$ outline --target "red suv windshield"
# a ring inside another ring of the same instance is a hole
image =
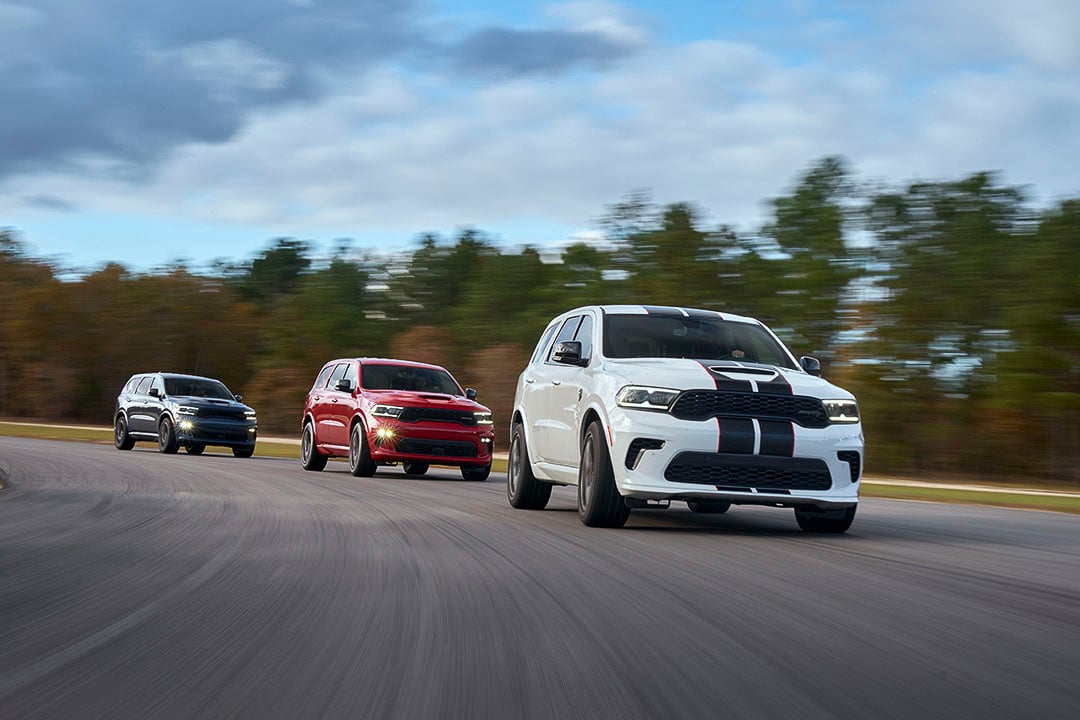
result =
[[[362,387],[367,390],[393,390],[438,393],[453,395],[463,395],[461,388],[447,371],[443,370],[403,365],[366,365],[362,365]]]

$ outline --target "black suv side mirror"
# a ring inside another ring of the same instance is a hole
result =
[[[353,388],[352,381],[346,378],[341,378],[336,382],[335,387],[336,390],[344,392],[352,392]]]
[[[813,376],[821,376],[821,365],[819,360],[810,356],[802,356],[799,360],[800,365],[804,371]]]
[[[583,366],[588,362],[581,357],[582,345],[580,341],[563,341],[556,345],[553,355],[553,360],[558,363],[563,364]]]
[[[149,389],[148,394],[152,397],[159,398],[163,396],[159,388],[153,387]]]
[[[237,402],[241,402],[243,400],[243,396],[240,394],[236,394],[234,397]]]
[[[477,391],[472,388],[466,388],[465,393],[466,398],[470,400],[475,400],[477,396]]]

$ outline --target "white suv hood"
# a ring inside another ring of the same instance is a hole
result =
[[[693,360],[680,358],[636,358],[632,359],[605,359],[601,371],[622,377],[625,384],[679,390],[716,388],[708,367],[720,368],[721,376],[736,380],[748,380],[766,382],[778,375],[791,385],[793,394],[828,399],[855,399],[852,394],[819,377],[812,376],[800,370],[780,368],[775,366],[750,363],[737,364],[730,361]],[[739,365],[753,372],[739,373]]]

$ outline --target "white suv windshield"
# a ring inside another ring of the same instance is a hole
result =
[[[795,368],[788,355],[775,339],[763,328],[757,325],[714,318],[696,318],[667,315],[606,315],[604,319],[603,343],[605,356],[609,358],[685,358],[705,360],[731,360],[772,365],[787,368]]]

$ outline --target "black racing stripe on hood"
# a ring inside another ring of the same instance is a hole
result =
[[[794,395],[793,390],[790,384],[782,374],[778,371],[775,378],[767,382],[758,382],[758,391],[762,393],[782,395]]]
[[[718,361],[697,360],[713,380],[717,390],[733,392],[752,392],[752,385],[749,381],[743,380],[736,380],[725,377],[712,371],[709,366],[718,365]]]

